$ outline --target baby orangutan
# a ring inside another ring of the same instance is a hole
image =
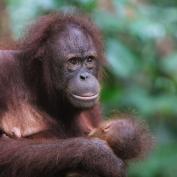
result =
[[[99,128],[92,129],[90,133],[89,132],[89,137],[94,138],[98,138],[103,140],[107,142],[109,146],[117,156],[125,160],[137,159],[138,158],[143,157],[151,150],[152,146],[152,137],[149,132],[148,129],[145,124],[141,121],[130,118],[121,118],[119,119],[114,119],[102,122],[98,127]],[[67,177],[83,177],[82,172],[73,173],[68,173]],[[88,177],[85,174],[84,175],[84,177]]]
[[[151,135],[150,135],[147,127],[141,122],[133,119],[123,118],[121,119],[106,121],[100,124],[98,128],[92,130],[89,135],[91,137],[96,137],[105,140],[109,145],[117,156],[121,157],[123,159],[127,160],[144,156],[151,148],[152,144],[152,139]]]

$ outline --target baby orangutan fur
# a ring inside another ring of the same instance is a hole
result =
[[[99,128],[92,129],[90,133],[89,132],[89,137],[94,138],[98,138],[103,140],[106,141],[116,155],[121,158],[125,160],[128,160],[140,158],[144,157],[148,152],[152,149],[153,139],[145,123],[139,120],[136,120],[132,118],[122,118],[118,119],[114,119],[102,122],[98,127]],[[65,177],[83,177],[82,172],[72,172],[74,173],[70,173]],[[86,176],[84,175],[84,177],[88,177]]]
[[[151,149],[152,143],[152,138],[150,134],[149,133],[148,129],[143,122],[128,118],[127,119],[123,118],[125,119],[119,119],[106,121],[100,124],[98,128],[92,130],[89,135],[91,137],[96,137],[105,140],[109,145],[117,156],[121,157],[123,159],[127,160],[144,156]]]

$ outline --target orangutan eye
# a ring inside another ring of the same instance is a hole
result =
[[[67,64],[67,68],[68,70],[72,70],[73,71],[78,69],[79,67],[80,69],[81,63],[81,59],[78,57],[73,57],[69,59],[68,58]]]
[[[80,63],[80,59],[76,57],[72,57],[74,58],[70,58],[68,61],[70,64],[75,65],[79,64]]]
[[[87,68],[90,69],[94,68],[95,66],[96,68],[96,60],[94,56],[88,56],[86,59],[85,63]]]

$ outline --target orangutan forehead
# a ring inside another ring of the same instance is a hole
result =
[[[81,28],[73,26],[68,26],[64,31],[60,33],[59,38],[57,42],[59,49],[62,49],[61,53],[66,54],[71,54],[69,53],[87,55],[87,53],[95,53],[96,55],[96,49],[93,41],[91,37],[88,33],[88,32],[84,30]]]

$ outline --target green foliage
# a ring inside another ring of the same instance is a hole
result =
[[[174,177],[177,173],[177,146],[176,142],[177,136],[177,62],[177,4],[176,0],[171,1],[165,0],[151,0],[147,1],[125,0],[113,0],[107,1],[112,9],[106,7],[100,8],[101,0],[66,0],[8,0],[7,4],[11,19],[13,32],[15,38],[21,36],[25,26],[33,21],[37,16],[51,12],[60,10],[65,11],[74,11],[78,8],[91,15],[104,34],[106,53],[108,60],[108,64],[106,68],[106,73],[103,85],[102,100],[105,115],[110,115],[118,110],[126,112],[134,112],[141,117],[146,119],[149,123],[157,141],[155,150],[147,160],[134,164],[130,169],[129,176],[136,177]]]
[[[177,156],[176,152],[177,144],[172,144],[170,145],[164,145],[160,147],[158,147],[152,155],[152,157],[140,162],[138,162],[131,166],[129,172],[129,176],[136,177],[149,177],[153,176],[162,177],[174,177],[177,173],[176,162]]]

